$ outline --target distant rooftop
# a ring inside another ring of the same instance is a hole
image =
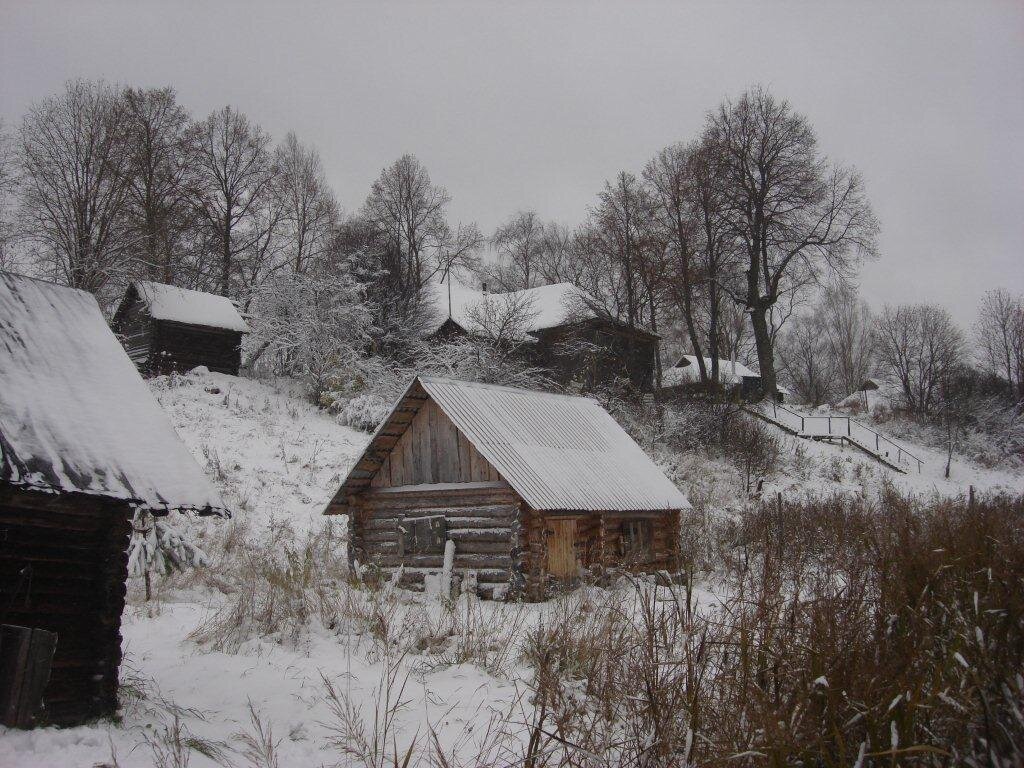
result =
[[[230,299],[222,296],[149,281],[137,280],[132,283],[141,300],[146,306],[149,314],[153,319],[247,333],[249,328]]]

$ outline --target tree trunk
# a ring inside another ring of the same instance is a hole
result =
[[[767,319],[767,306],[757,301],[751,312],[751,320],[757,350],[762,389],[761,398],[769,397],[773,401],[777,400],[777,383],[770,332]]]

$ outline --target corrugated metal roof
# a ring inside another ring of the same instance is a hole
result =
[[[554,394],[440,378],[420,377],[417,381],[454,424],[524,500],[536,510],[649,511],[689,508],[687,499],[595,399]]]

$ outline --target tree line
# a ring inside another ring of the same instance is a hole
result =
[[[780,374],[807,403],[829,402],[854,390],[870,375],[883,374],[897,381],[912,409],[928,413],[955,366],[970,357],[1024,395],[1022,299],[999,290],[986,296],[975,332],[977,355],[967,355],[965,338],[944,309],[933,305],[887,307],[876,317],[857,293],[853,283],[862,260],[876,258],[878,226],[858,171],[824,157],[809,119],[758,86],[708,112],[699,136],[661,149],[637,172],[622,170],[603,185],[584,220],[572,229],[529,210],[516,212],[486,236],[475,223],[450,220],[451,197],[414,155],[404,155],[381,171],[358,211],[342,213],[316,149],[289,133],[277,144],[259,125],[229,105],[198,119],[180,104],[173,88],[141,89],[79,79],[30,107],[19,126],[0,131],[0,267],[30,272],[95,293],[108,308],[131,279],[144,278],[227,295],[266,321],[257,331],[253,359],[268,355],[285,365],[300,359],[326,374],[338,352],[321,339],[344,328],[349,341],[375,354],[405,354],[423,318],[425,285],[446,278],[486,284],[504,293],[565,280],[597,299],[599,311],[629,326],[644,326],[696,356],[701,381],[718,382],[720,359],[756,363],[768,395],[775,392]]]

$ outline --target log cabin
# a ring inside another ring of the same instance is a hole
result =
[[[479,291],[449,280],[443,283],[430,283],[423,288],[431,318],[426,327],[426,337],[445,338],[454,335],[495,337],[514,342],[517,349],[530,364],[546,368],[557,383],[564,385],[574,380],[586,390],[617,378],[627,380],[640,392],[652,392],[659,336],[645,328],[618,320],[602,310],[598,302],[571,283],[564,282],[506,293],[489,293],[485,286]]]
[[[0,272],[0,623],[57,634],[48,682],[42,678],[43,711],[33,713],[33,722],[72,725],[115,713],[121,648],[120,626],[126,591],[127,549],[135,510],[146,509],[157,515],[182,509],[201,514],[225,514],[223,504],[106,323],[92,294],[13,274]],[[0,676],[0,698],[15,685],[6,656]]]
[[[417,377],[398,400],[330,502],[326,514],[349,514],[350,558],[362,566],[376,566],[390,574],[400,567],[402,582],[417,589],[443,566],[447,543],[454,545],[453,572],[485,596],[540,599],[562,583],[572,583],[588,570],[619,568],[645,572],[678,570],[679,513],[690,506],[685,497],[595,399],[438,378]]]
[[[129,285],[112,319],[111,326],[121,339],[130,357],[144,375],[156,375],[187,371],[200,365],[216,372],[237,375],[240,367],[242,336],[250,330],[232,301],[226,297],[138,279]]]

